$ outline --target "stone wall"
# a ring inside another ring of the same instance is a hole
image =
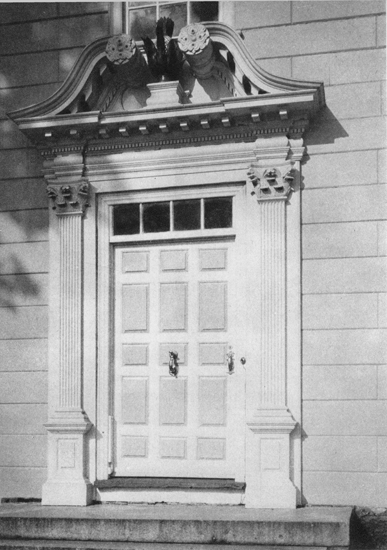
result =
[[[47,420],[47,370],[48,214],[45,184],[40,175],[41,166],[39,155],[8,118],[5,113],[46,99],[57,89],[68,73],[84,46],[99,37],[109,34],[109,6],[105,3],[1,3],[0,8],[0,255],[0,498],[19,497],[40,497],[42,484],[46,478],[46,431],[43,425]]]
[[[243,32],[246,44],[261,66],[272,73],[294,78],[324,81],[327,107],[314,123],[306,137],[308,156],[303,168],[302,216],[303,284],[303,485],[305,501],[310,504],[354,504],[387,507],[387,425],[386,266],[387,234],[386,213],[385,119],[385,1],[353,1],[239,2],[236,14],[236,27]]]

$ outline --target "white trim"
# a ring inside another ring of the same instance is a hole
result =
[[[109,35],[115,35],[120,34],[124,32],[127,33],[126,26],[126,22],[127,18],[126,15],[125,6],[126,2],[109,2]]]

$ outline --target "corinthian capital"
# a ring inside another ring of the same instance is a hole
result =
[[[269,200],[285,200],[290,194],[294,190],[292,186],[295,175],[294,163],[287,163],[284,165],[274,167],[261,167],[256,163],[252,163],[247,173],[248,179],[252,186],[251,194],[257,196],[258,201]]]
[[[88,205],[89,191],[89,182],[83,177],[79,182],[75,183],[63,184],[54,183],[47,186],[47,193],[53,204],[53,209],[57,211],[57,215],[73,213],[83,213]]]

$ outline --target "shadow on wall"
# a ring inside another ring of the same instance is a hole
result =
[[[308,131],[305,136],[305,146],[325,145],[330,144],[341,138],[349,137],[349,135],[339,121],[328,107],[324,107],[315,117],[312,121]]]
[[[48,210],[44,208],[38,208],[29,210],[11,210],[0,212],[0,307],[8,307],[16,314],[18,306],[33,305],[47,305],[46,274],[48,270]],[[24,195],[23,203],[28,203],[29,193],[36,192],[37,182],[33,182],[33,187],[28,185],[28,181],[24,181],[22,186],[19,182],[15,182],[15,189]],[[2,196],[2,207],[6,208],[12,205],[11,200],[6,191],[9,186],[7,181],[0,185],[0,192]],[[39,193],[43,194],[41,203],[46,202],[44,183],[40,182]]]
[[[24,268],[23,264],[15,254],[11,254],[8,260],[13,266],[14,273],[10,275],[4,275],[0,276],[0,307],[6,307],[11,308],[16,314],[16,307],[22,304],[26,300],[30,301],[31,297],[39,298],[42,294],[41,285],[37,283],[31,275],[23,272]],[[0,270],[3,268],[2,264],[0,262]]]

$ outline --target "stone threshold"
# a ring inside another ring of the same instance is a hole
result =
[[[106,480],[97,480],[93,485],[99,489],[135,489],[158,490],[193,490],[216,491],[240,492],[245,490],[246,484],[243,482],[237,482],[233,479],[186,478],[167,478],[145,477],[113,477]]]
[[[27,541],[11,540],[0,540],[0,550],[84,550],[208,550],[208,546],[204,545],[183,545],[175,544],[171,545],[161,544],[143,544],[122,542],[74,541],[51,541],[43,540]],[[348,547],[306,546],[269,546],[256,545],[252,546],[243,546],[243,550],[340,550],[347,550]],[[241,550],[240,545],[213,545],[213,550]]]
[[[349,547],[351,507],[315,507],[295,509],[247,509],[241,506],[187,505],[101,505],[85,507],[45,506],[34,504],[1,504],[0,509],[0,548],[24,549],[53,548],[92,550],[102,548],[118,550],[125,544],[128,550],[178,550],[178,545],[185,546],[181,550],[195,550],[210,545],[220,550],[249,550],[270,548],[270,550],[311,549],[324,550],[328,549],[343,550]],[[43,540],[44,544],[39,546],[38,542]]]

